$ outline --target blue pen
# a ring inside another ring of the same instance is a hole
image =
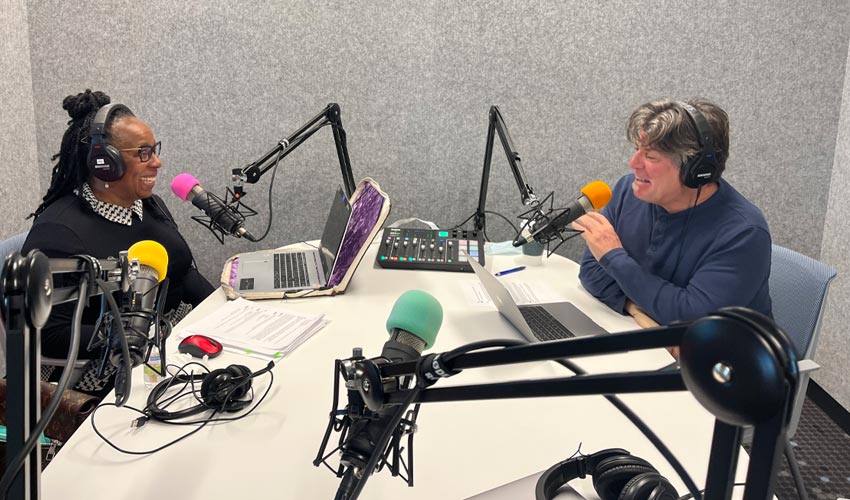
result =
[[[521,266],[513,268],[497,272],[493,275],[498,276],[502,276],[516,272],[522,271],[522,270],[526,269],[526,266]]]

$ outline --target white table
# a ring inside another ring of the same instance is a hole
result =
[[[208,499],[241,498],[332,498],[340,482],[327,468],[312,465],[326,426],[332,398],[334,359],[350,357],[353,346],[363,347],[366,357],[377,356],[386,340],[385,321],[397,297],[408,289],[420,289],[432,294],[443,304],[444,321],[433,350],[438,353],[476,340],[521,337],[492,307],[471,306],[463,291],[463,282],[477,281],[474,274],[380,269],[374,263],[377,245],[373,243],[343,296],[263,302],[270,306],[326,315],[332,322],[276,366],[274,384],[268,398],[249,417],[233,423],[210,425],[178,444],[150,456],[138,457],[116,452],[95,435],[89,422],[83,424],[41,476],[43,499],[187,498]],[[652,462],[684,494],[686,488],[662,457],[625,417],[599,396],[424,404],[421,408],[414,442],[415,488],[383,471],[369,479],[361,499],[462,499],[541,470],[571,455],[580,444],[586,453],[609,447],[622,447]],[[688,392],[628,395],[621,397],[661,437],[702,487],[707,470],[714,419]],[[611,332],[638,329],[632,319],[615,313],[587,293],[579,284],[577,263],[555,256],[501,279],[545,282]],[[151,422],[139,429],[130,430],[130,424],[138,415],[128,410],[105,407],[96,412],[98,428],[124,449],[152,449],[192,429]],[[436,386],[565,376],[569,373],[555,363],[542,362],[471,370]],[[665,350],[654,350],[578,359],[578,364],[590,373],[663,368],[673,360]],[[178,329],[214,311],[226,299],[219,289],[181,323]],[[208,363],[211,370],[237,362],[256,370],[265,365],[261,360],[226,353]],[[143,408],[147,394],[137,370],[129,406]],[[524,262],[527,256],[487,256],[496,270]],[[589,480],[571,483],[582,495],[595,496]],[[254,380],[255,390],[261,393],[269,381],[265,376]],[[744,478],[745,456],[738,468],[738,478]],[[339,435],[331,435],[332,448]]]

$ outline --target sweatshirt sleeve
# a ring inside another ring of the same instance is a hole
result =
[[[692,277],[685,287],[680,287],[646,271],[622,249],[616,249],[604,255],[599,264],[622,287],[622,292],[657,321],[663,325],[678,320],[692,320],[708,314],[722,307],[750,303],[769,275],[771,238],[767,231],[756,227],[748,227],[717,244],[713,251],[703,256]]]
[[[588,249],[585,249],[580,268],[579,277],[581,284],[588,292],[614,310],[621,314],[625,314],[625,308],[626,296],[620,286],[611,274],[599,263]]]

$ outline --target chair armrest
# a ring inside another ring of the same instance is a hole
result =
[[[819,370],[822,367],[811,359],[804,359],[799,361],[798,362],[798,369],[801,374],[809,374],[812,372]]]

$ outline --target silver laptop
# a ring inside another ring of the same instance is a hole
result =
[[[532,500],[536,499],[535,492],[536,488],[536,484],[543,471],[541,471],[473,496],[466,499],[469,500]],[[568,484],[561,487],[555,497],[556,500],[583,500],[586,498],[580,494]]]
[[[607,334],[608,332],[602,328],[570,302],[564,302],[537,304],[517,305],[510,293],[500,281],[473,259],[469,259],[470,265],[499,311],[529,342],[537,342],[593,335]]]
[[[338,252],[342,244],[351,214],[351,205],[341,188],[335,193],[318,249],[253,252],[240,255],[236,279],[237,290],[243,291],[266,292],[271,291],[295,291],[325,287],[332,274]]]

